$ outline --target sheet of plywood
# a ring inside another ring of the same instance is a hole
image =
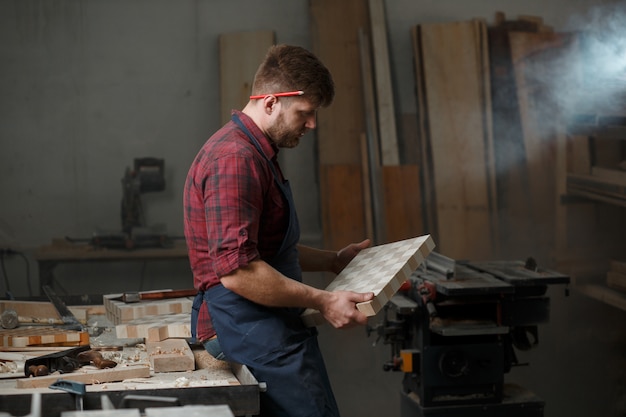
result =
[[[414,63],[413,67],[415,72],[416,83],[417,125],[418,146],[419,162],[421,170],[421,190],[424,225],[426,232],[438,236],[436,214],[436,194],[434,190],[433,176],[432,155],[430,147],[428,123],[428,107],[426,103],[426,96],[423,72],[424,72],[423,65],[421,41],[421,31],[420,26],[414,26],[411,31]]]
[[[368,209],[372,212],[372,221],[365,224],[372,227],[372,233],[368,235],[376,245],[387,242],[384,218],[384,211],[380,153],[379,144],[379,133],[376,109],[370,40],[368,35],[361,29],[359,33],[359,43],[363,97],[365,114],[365,142],[362,146],[362,155],[367,157],[362,160],[363,170],[367,166],[368,177],[363,178],[364,196],[367,205],[365,211],[367,217]],[[367,202],[367,197],[371,197],[371,202]]]
[[[271,31],[243,31],[239,32],[225,33],[219,36],[220,84],[221,120],[223,125],[230,120],[231,109],[241,110],[249,100],[255,73],[259,65],[262,61],[270,46],[275,45],[275,33]]]
[[[521,124],[529,191],[527,195],[530,211],[531,232],[536,250],[546,252],[555,247],[555,237],[563,235],[564,226],[556,226],[559,194],[565,190],[564,167],[564,151],[565,141],[563,135],[565,123],[558,101],[555,97],[564,93],[556,88],[565,76],[561,68],[572,68],[572,61],[567,51],[572,41],[571,35],[549,32],[533,33],[509,32],[509,38],[511,57],[514,73]]]
[[[170,315],[151,316],[133,320],[127,323],[115,325],[117,338],[143,338],[148,342],[156,342],[171,338],[187,338],[191,337],[190,314],[168,314]]]
[[[81,368],[71,373],[60,374],[20,379],[16,381],[17,388],[45,388],[60,379],[65,380],[69,380],[86,384],[98,384],[108,382],[122,381],[127,379],[138,378],[146,378],[150,377],[150,367],[146,365],[118,366],[113,368],[98,370]]]
[[[324,246],[330,249],[337,250],[344,247],[350,243],[363,240],[366,228],[365,223],[364,197],[362,189],[363,182],[362,177],[362,169],[360,165],[340,164],[342,165],[320,165],[320,199],[323,207],[322,212],[322,218],[324,238]]]
[[[363,249],[325,289],[331,291],[374,292],[373,300],[357,304],[357,308],[368,316],[373,316],[378,313],[422,262],[435,247],[434,242],[430,235],[422,236]],[[303,313],[302,318],[305,324],[311,327],[325,323],[322,313],[313,309],[308,309]]]
[[[195,369],[195,362],[194,355],[186,340],[182,339],[168,339],[157,342],[146,342],[146,349],[151,366],[154,372],[170,372],[189,371]]]
[[[383,0],[368,0],[371,26],[371,34],[376,92],[377,116],[378,120],[382,166],[389,165],[394,166],[400,164],[400,159],[395,114],[395,109],[389,59],[386,18]]]
[[[386,234],[388,241],[384,243],[397,241],[424,234],[424,230],[422,218],[422,201],[421,199],[419,169],[417,165],[401,165],[399,166],[384,166],[382,170],[384,188],[384,201],[386,217]]]
[[[89,334],[85,331],[68,330],[60,328],[41,326],[33,326],[29,327],[20,327],[13,329],[0,329],[0,346],[5,347],[23,347],[44,345],[49,346],[81,346],[89,344]]]
[[[193,301],[190,297],[186,297],[158,300],[147,300],[134,303],[126,303],[120,300],[121,294],[109,294],[103,296],[103,301],[107,317],[113,324],[120,324],[147,317],[171,314],[177,314],[190,313]]]
[[[328,164],[341,164],[360,165],[360,135],[365,124],[361,87],[358,30],[362,28],[369,33],[369,21],[367,0],[311,0],[310,5],[312,50],[331,71],[335,85],[336,92],[334,101],[330,107],[319,111],[316,129],[317,133],[319,161],[321,165]],[[338,202],[328,203],[336,205]]]
[[[435,237],[441,250],[452,258],[484,259],[492,256],[493,247],[489,187],[485,142],[484,96],[485,88],[483,81],[483,64],[481,44],[477,42],[477,24],[470,21],[420,25],[422,62],[426,101],[428,111],[429,141],[433,165],[433,181],[437,207],[437,233]]]

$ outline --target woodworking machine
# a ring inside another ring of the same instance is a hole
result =
[[[546,294],[549,285],[569,283],[569,277],[553,271],[540,269],[531,257],[526,261],[496,261],[486,262],[456,261],[433,251],[385,306],[383,320],[378,324],[367,328],[369,334],[375,333],[378,339],[391,346],[391,358],[384,366],[385,371],[399,371],[404,372],[401,395],[401,416],[468,416],[543,417],[544,400],[521,387],[504,383],[504,375],[515,366],[521,366],[515,352],[529,350],[538,343],[538,325],[549,320],[550,299]]]

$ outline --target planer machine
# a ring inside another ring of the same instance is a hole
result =
[[[518,385],[505,384],[504,377],[513,367],[521,365],[515,352],[528,350],[538,344],[538,325],[549,321],[550,299],[546,294],[548,286],[558,284],[569,285],[569,277],[554,271],[539,268],[533,258],[523,261],[498,261],[484,262],[456,261],[433,251],[384,307],[382,323],[367,327],[368,335],[374,334],[386,344],[391,346],[391,359],[383,365],[384,371],[404,372],[401,394],[401,416],[464,417],[480,416],[543,417],[544,400]]]

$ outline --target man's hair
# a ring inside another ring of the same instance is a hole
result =
[[[333,81],[330,72],[322,62],[311,52],[301,47],[281,44],[270,47],[263,61],[260,65],[255,75],[252,94],[257,95],[301,90],[305,93],[302,97],[307,99],[314,104],[321,107],[325,107],[331,104],[335,94]]]

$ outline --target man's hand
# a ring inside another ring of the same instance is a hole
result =
[[[337,291],[335,292],[330,292],[319,310],[327,321],[336,328],[343,329],[359,325],[365,325],[367,322],[367,316],[356,308],[356,304],[372,300],[375,294],[371,293],[359,293],[348,291]]]
[[[350,262],[360,251],[370,246],[371,242],[368,238],[358,243],[353,243],[340,250],[337,254],[332,266],[332,270],[335,274],[339,274]]]

